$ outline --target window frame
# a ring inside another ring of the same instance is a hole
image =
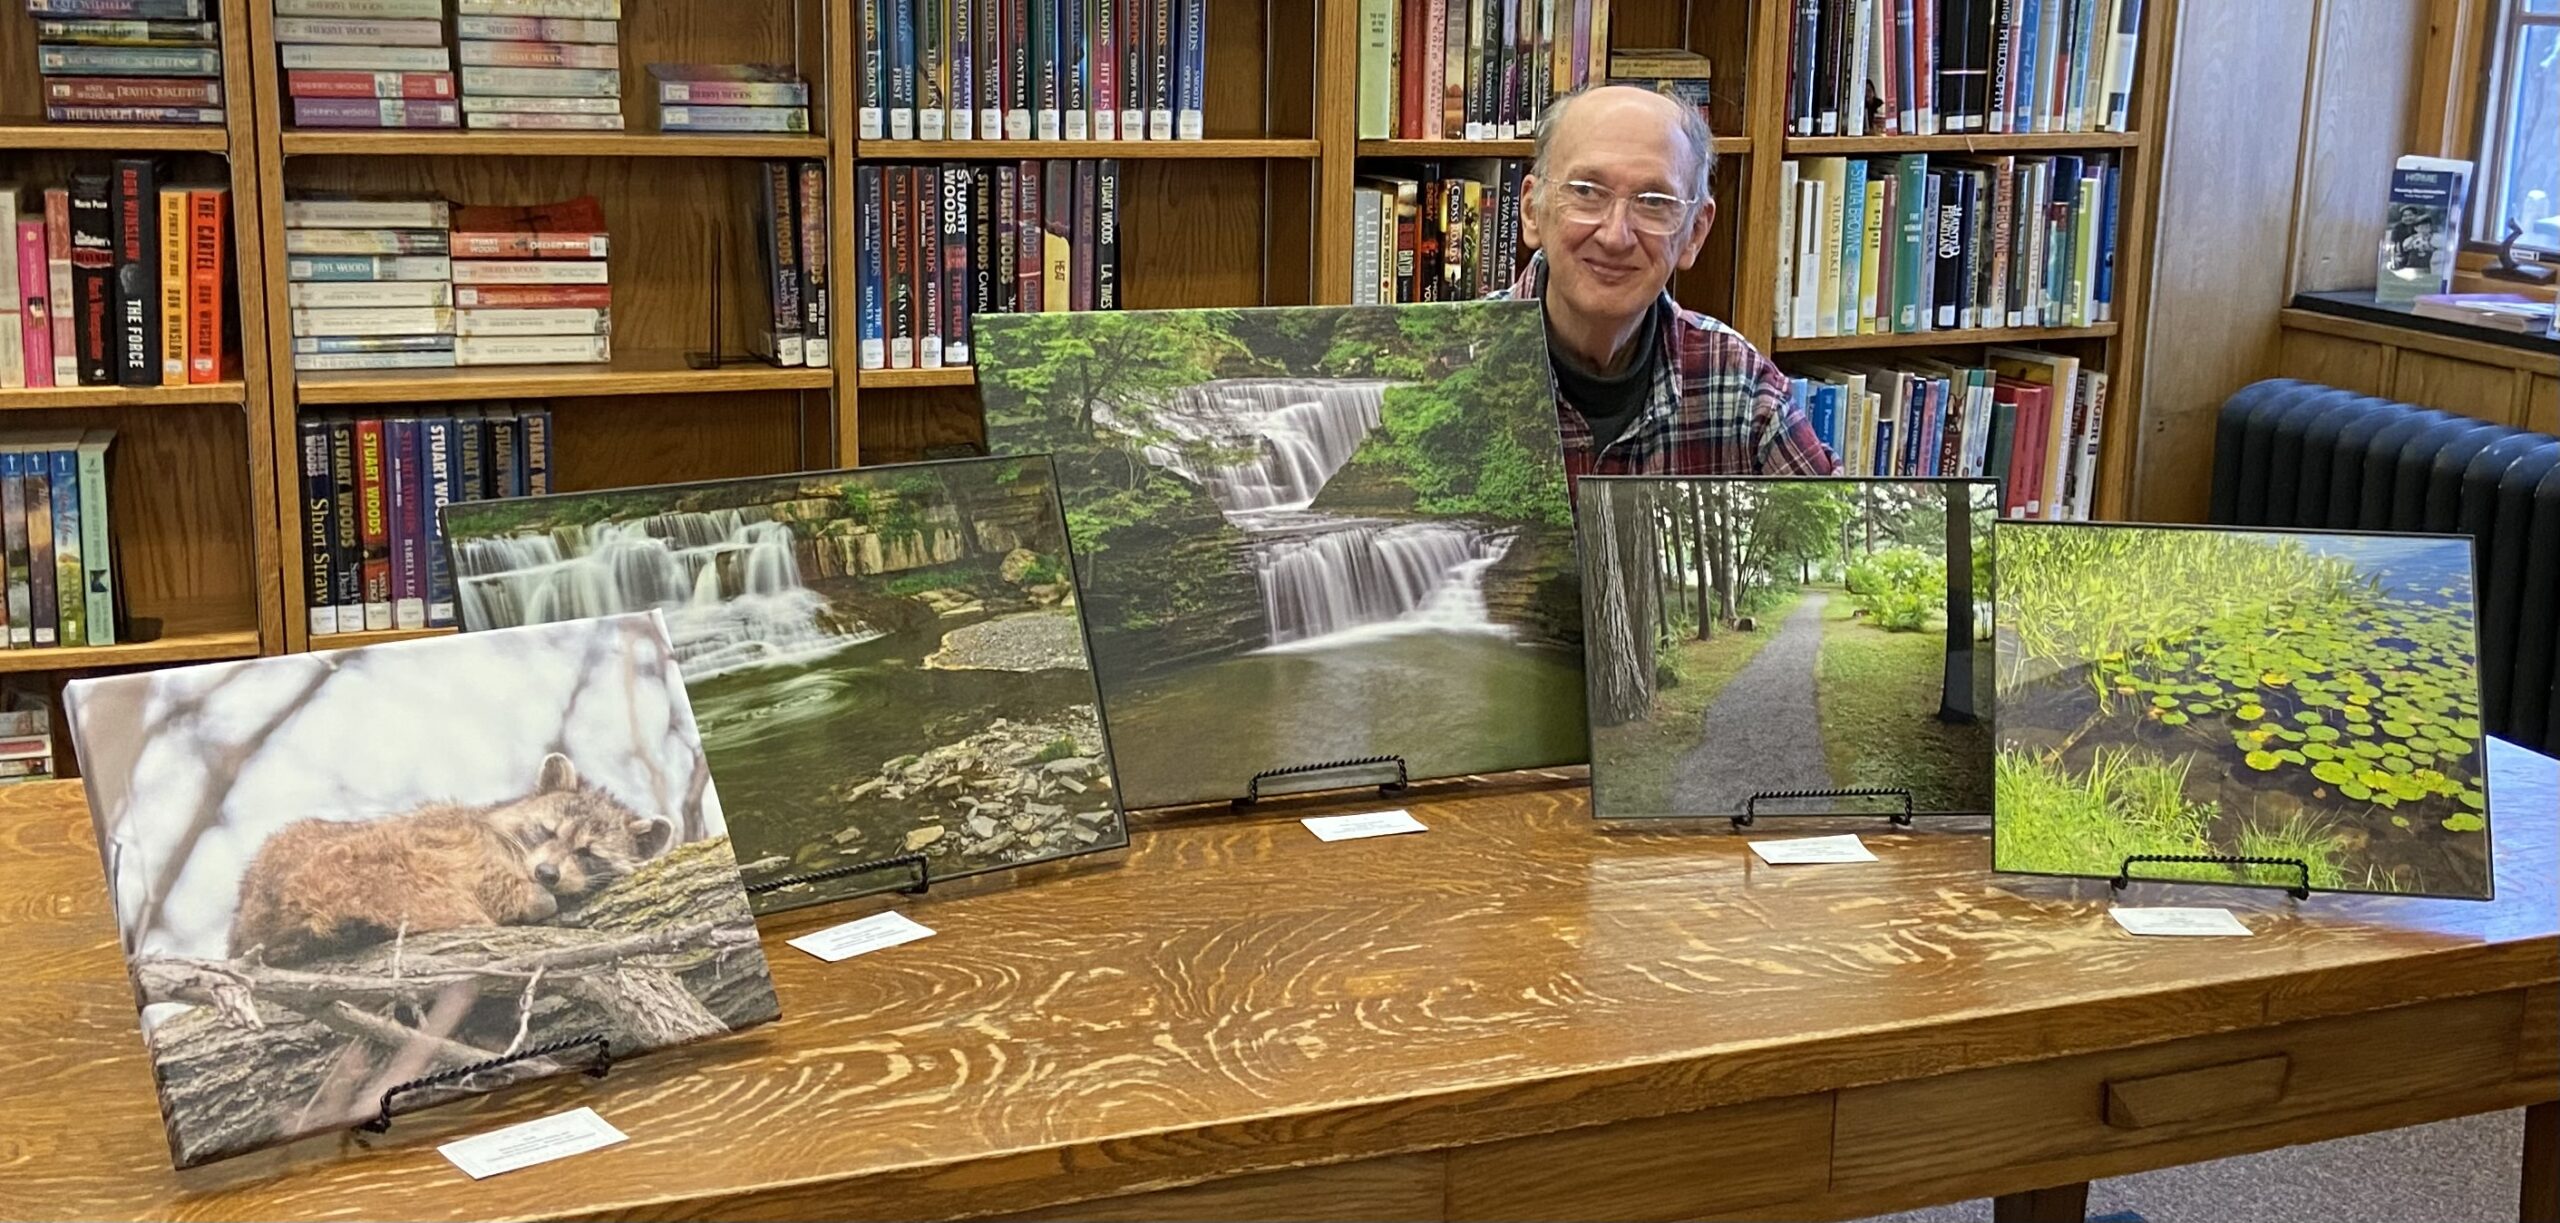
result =
[[[2477,165],[2462,249],[2489,252],[2502,250],[2506,218],[2495,211],[2495,201],[2502,200],[2513,154],[2510,105],[2519,84],[2517,53],[2529,28],[2544,27],[2560,30],[2560,13],[2528,13],[2529,0],[2484,0],[2477,7],[2479,45],[2485,71],[2472,75],[2470,105],[2456,111],[2472,116],[2470,148],[2446,154],[2473,159]],[[2520,239],[2519,248],[2542,252],[2547,257],[2560,257],[2560,248]]]

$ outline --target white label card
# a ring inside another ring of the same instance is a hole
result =
[[[830,963],[930,936],[936,932],[894,911],[885,911],[858,920],[821,930],[789,940],[789,945]]]
[[[583,1107],[570,1112],[532,1121],[440,1145],[438,1152],[475,1180],[626,1142],[626,1136],[605,1121],[591,1108]]]
[[[1830,836],[1776,840],[1762,840],[1749,842],[1751,850],[1766,863],[1774,865],[1841,863],[1875,861],[1875,857],[1854,833]]]
[[[2115,907],[2110,909],[2110,916],[2127,932],[2140,936],[2183,936],[2187,937],[2248,936],[2254,933],[2225,908],[2167,907],[2135,908]]]
[[[1424,832],[1428,829],[1403,808],[1382,811],[1334,816],[1302,818],[1302,824],[1320,840],[1328,842],[1409,833]]]

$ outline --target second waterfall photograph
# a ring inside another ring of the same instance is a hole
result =
[[[1542,318],[1536,303],[1489,302],[1410,307],[1325,307],[994,315],[979,322],[979,380],[990,447],[1000,454],[1052,454],[1066,510],[1098,681],[1128,807],[1162,806],[1240,797],[1262,772],[1367,757],[1398,756],[1415,779],[1578,763],[1585,755],[1579,583]]]

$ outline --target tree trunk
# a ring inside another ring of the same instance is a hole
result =
[[[1596,726],[1615,726],[1649,716],[1654,696],[1651,628],[1642,597],[1647,587],[1641,575],[1627,572],[1627,555],[1634,550],[1631,507],[1621,504],[1620,486],[1602,483],[1585,508],[1585,596],[1592,601],[1592,631],[1588,644],[1593,681],[1589,714]]]
[[[1674,579],[1669,571],[1677,555],[1661,544],[1664,522],[1658,496],[1650,488],[1644,498],[1645,507],[1643,517],[1647,535],[1644,556],[1654,583],[1653,606],[1659,610],[1656,620],[1654,638],[1657,650],[1669,647],[1673,640],[1671,607],[1673,602]]]
[[[1711,639],[1714,617],[1711,603],[1713,587],[1709,570],[1704,490],[1690,484],[1687,488],[1694,562],[1698,577],[1697,602],[1697,635],[1702,640]]]
[[[1945,669],[1939,720],[1952,724],[1971,724],[1978,718],[1974,688],[1974,640],[1972,570],[1971,512],[1968,485],[1952,483],[1942,486],[1945,497],[1946,623]]]

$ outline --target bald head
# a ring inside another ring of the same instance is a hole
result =
[[[1532,172],[1542,183],[1549,180],[1557,156],[1567,159],[1587,133],[1604,131],[1620,134],[1649,127],[1673,147],[1666,149],[1675,163],[1694,170],[1679,185],[1680,193],[1694,199],[1708,199],[1714,158],[1711,130],[1701,113],[1693,106],[1644,88],[1622,85],[1594,85],[1572,91],[1553,100],[1541,116],[1536,131]]]

